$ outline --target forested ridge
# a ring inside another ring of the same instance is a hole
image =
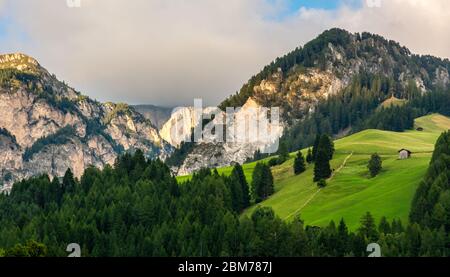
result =
[[[277,217],[270,208],[259,208],[249,217],[240,217],[240,213],[254,201],[241,167],[237,165],[229,177],[221,176],[214,170],[204,169],[193,176],[192,180],[178,184],[167,166],[159,160],[146,160],[141,152],[137,151],[134,155],[126,154],[117,159],[113,167],[107,166],[102,170],[89,167],[78,182],[69,169],[62,180],[56,178],[51,181],[47,175],[22,181],[16,184],[9,195],[0,195],[0,256],[67,256],[66,248],[69,243],[77,243],[81,246],[82,256],[367,256],[366,248],[369,243],[376,242],[381,245],[383,256],[445,256],[449,255],[448,242],[448,216],[438,224],[431,225],[420,220],[420,213],[412,211],[412,223],[408,224],[395,220],[388,222],[384,217],[377,223],[370,213],[362,215],[360,228],[354,232],[349,231],[344,221],[332,222],[326,227],[306,226],[299,216],[287,222]],[[446,152],[450,147],[447,133],[439,139],[433,161],[447,160]],[[439,198],[445,200],[446,191],[442,190]],[[417,193],[422,195],[421,191],[427,191],[422,187]],[[434,172],[432,162],[429,172]]]

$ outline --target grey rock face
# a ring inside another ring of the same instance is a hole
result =
[[[94,101],[72,89],[42,68],[37,61],[23,54],[0,55],[0,70],[4,77],[0,84],[0,182],[3,186],[2,190],[9,190],[14,181],[42,174],[48,174],[52,177],[61,177],[69,167],[76,177],[80,177],[86,167],[91,165],[101,168],[107,164],[113,164],[120,151],[133,151],[140,148],[149,158],[166,157],[172,148],[162,139],[150,120],[146,119],[126,104],[101,103]]]

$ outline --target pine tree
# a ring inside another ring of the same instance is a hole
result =
[[[75,191],[75,183],[74,176],[70,168],[68,168],[63,178],[62,187],[63,192],[64,194],[66,192],[71,193]]]
[[[368,168],[370,172],[370,174],[372,178],[378,175],[382,169],[382,161],[380,156],[376,153],[374,154],[372,154],[371,158],[368,164]]]
[[[331,139],[328,135],[322,135],[320,138],[316,153],[314,173],[314,181],[316,182],[322,179],[327,179],[331,176],[332,172],[330,164],[330,160],[332,159],[334,152],[334,144]]]
[[[380,233],[388,234],[391,233],[391,227],[385,216],[383,216],[380,221],[380,223],[378,229]]]
[[[255,167],[253,172],[252,185],[252,195],[256,203],[258,203],[264,200],[271,195],[274,191],[273,181],[273,177],[269,166],[263,163],[258,163]]]
[[[325,149],[319,149],[317,153],[317,156],[315,164],[314,173],[314,181],[316,182],[323,179],[327,179],[331,176],[332,172],[329,160],[329,155],[326,151]]]
[[[314,160],[313,155],[311,149],[312,148],[308,148],[308,150],[306,160],[308,164],[311,164]]]
[[[332,160],[335,151],[334,144],[330,136],[324,134],[323,136],[322,134],[319,144],[319,148],[325,149],[329,156],[329,160]]]
[[[282,164],[283,163],[287,160],[289,159],[289,153],[288,148],[285,142],[281,142],[279,146],[278,155],[278,164]]]
[[[304,172],[306,169],[305,161],[303,155],[301,151],[298,151],[297,155],[294,161],[294,171],[295,175],[298,175]]]
[[[232,179],[240,185],[242,193],[242,207],[245,208],[249,206],[250,206],[250,200],[249,189],[247,181],[242,167],[240,164],[236,164],[233,169],[231,175]]]
[[[318,150],[321,137],[319,134],[317,134],[315,139],[312,151],[312,155],[313,161],[316,161],[317,155]]]
[[[338,228],[338,238],[339,242],[337,251],[339,256],[343,256],[346,254],[349,242],[349,233],[348,228],[345,223],[343,218],[341,218]]]
[[[377,240],[378,236],[378,233],[376,227],[375,221],[373,217],[370,212],[367,212],[361,219],[360,223],[361,225],[358,231],[361,236],[367,238],[368,240],[373,242]]]

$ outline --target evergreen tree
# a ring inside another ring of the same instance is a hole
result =
[[[313,155],[311,149],[312,148],[308,148],[308,150],[306,160],[308,164],[311,164],[314,160]]]
[[[74,176],[70,168],[68,168],[65,173],[62,184],[62,190],[65,192],[71,193],[75,191],[76,182],[75,181]]]
[[[314,173],[314,181],[316,182],[322,179],[327,179],[331,176],[332,172],[330,164],[330,160],[331,160],[334,154],[334,144],[331,139],[328,135],[322,135],[320,138],[316,153]]]
[[[294,171],[295,175],[298,175],[304,172],[306,169],[305,161],[303,155],[301,151],[298,151],[297,155],[294,161]]]
[[[358,230],[359,234],[369,240],[369,241],[374,242],[378,239],[378,234],[374,218],[373,217],[370,212],[367,212],[361,219],[360,223],[360,227]]]
[[[283,163],[287,160],[289,159],[289,153],[288,148],[285,142],[281,142],[279,146],[278,155],[278,164],[282,164]]]
[[[246,207],[250,206],[250,196],[248,184],[242,167],[240,164],[236,164],[233,169],[231,175],[231,177],[235,183],[236,182],[240,186],[242,193],[242,208],[246,208]]]
[[[273,181],[273,177],[269,166],[263,163],[258,163],[255,167],[253,172],[252,185],[252,195],[256,204],[264,200],[271,195],[274,191]]]
[[[313,161],[316,161],[317,156],[318,152],[318,150],[321,138],[320,134],[317,134],[315,139],[314,142],[312,152]]]
[[[324,188],[328,185],[327,184],[326,180],[322,179],[320,179],[317,184],[318,187],[320,188]]]
[[[379,233],[382,233],[387,234],[391,233],[391,227],[385,216],[383,216],[380,221],[378,229]]]
[[[374,154],[372,154],[371,158],[368,164],[368,168],[370,172],[371,177],[374,177],[378,175],[382,169],[382,160],[380,156],[376,153]]]
[[[321,136],[321,137],[318,148],[321,149],[325,149],[325,150],[328,154],[328,159],[331,160],[332,160],[335,151],[334,144],[330,136],[329,136],[325,134]]]
[[[344,256],[347,252],[349,247],[349,233],[348,228],[345,223],[343,218],[341,218],[338,228],[337,233],[338,231],[338,241],[340,242],[337,247],[338,248],[337,251],[340,255],[340,256]]]

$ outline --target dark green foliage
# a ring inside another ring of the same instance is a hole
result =
[[[290,158],[290,155],[286,144],[285,143],[281,143],[279,146],[279,150],[277,152],[278,157],[271,158],[268,162],[269,167],[272,167],[283,164],[285,162]]]
[[[310,164],[314,162],[314,158],[312,153],[311,148],[308,148],[308,150],[306,160],[308,164]]]
[[[274,182],[272,174],[269,166],[263,163],[258,163],[255,167],[253,172],[252,181],[252,195],[256,204],[266,199],[273,194],[274,190]]]
[[[312,151],[312,160],[315,161],[317,157],[317,154],[320,141],[321,137],[321,135],[320,134],[316,134],[316,135],[313,146]]]
[[[430,165],[427,173],[421,184],[419,186],[413,200],[410,216],[410,220],[432,229],[437,229],[444,228],[446,232],[450,232],[450,144],[450,131],[442,134],[437,141]]]
[[[322,135],[320,138],[319,143],[317,147],[316,153],[314,173],[314,181],[316,182],[322,179],[327,179],[331,176],[332,172],[330,164],[330,160],[332,159],[334,152],[334,145],[331,139],[328,135]]]
[[[297,155],[294,161],[294,174],[297,175],[301,174],[302,173],[306,170],[306,167],[305,160],[301,151],[298,151]]]
[[[234,167],[230,176],[230,180],[229,184],[232,196],[233,207],[236,212],[240,212],[246,208],[250,206],[250,194],[248,184],[243,170],[241,165],[237,164]]]
[[[380,221],[378,229],[379,233],[390,234],[392,231],[391,225],[389,223],[386,218],[386,217],[383,216]]]
[[[376,224],[374,219],[370,212],[367,212],[361,219],[361,226],[358,230],[359,235],[360,235],[365,238],[369,241],[376,241],[378,238],[378,233]]]
[[[34,241],[30,240],[24,245],[20,244],[16,244],[15,246],[11,248],[6,250],[4,254],[5,257],[43,257],[47,256],[47,252],[48,252],[47,248],[44,244]]]
[[[407,104],[403,106],[394,106],[387,108],[383,108],[383,107],[372,115],[359,126],[358,125],[357,129],[378,129],[383,130],[400,132],[414,128],[414,120],[419,114],[418,110],[412,108],[410,104]]]
[[[382,160],[380,156],[376,153],[374,154],[372,154],[370,161],[369,159],[368,167],[371,177],[375,177],[376,176],[381,172],[382,168]]]
[[[253,155],[253,157],[247,159],[246,162],[246,163],[250,163],[252,162],[261,160],[266,158],[270,156],[270,154],[266,153],[261,153],[261,152],[258,148],[258,151],[257,149]]]
[[[327,185],[327,183],[325,179],[321,179],[317,182],[317,186],[320,188],[325,188]]]
[[[167,165],[172,166],[181,166],[186,157],[191,153],[194,148],[196,144],[192,141],[194,141],[194,132],[192,128],[191,137],[191,141],[189,142],[184,142],[186,141],[181,142],[180,146],[177,148],[175,150],[172,154],[166,161]]]
[[[369,128],[396,131],[405,131],[414,127],[414,118],[431,113],[439,113],[450,116],[450,91],[437,88],[423,95],[416,95],[417,88],[407,88],[397,96],[410,100],[403,106],[394,106],[386,108],[379,108],[381,103],[390,97],[398,88],[399,84],[393,80],[382,76],[367,74],[355,76],[352,84],[339,93],[319,103],[314,114],[293,125],[283,136],[280,141],[287,143],[289,151],[294,151],[317,144],[317,134],[326,133],[337,135],[344,131],[350,134]],[[315,152],[313,148],[313,155],[315,158]]]
[[[7,68],[5,69],[0,69],[0,86],[5,88],[13,86],[18,82],[22,83],[23,84],[27,87],[31,89],[32,89],[36,88],[37,76],[29,73],[26,73],[22,71],[15,69],[11,68]]]
[[[280,159],[277,157],[273,157],[275,158],[271,158],[268,162],[268,166],[270,167],[273,167],[279,165],[280,163]]]
[[[247,205],[243,195],[239,203],[239,193],[233,193],[233,186],[244,191],[246,182],[241,166],[236,165],[230,177],[221,176],[215,171],[203,169],[194,175],[191,181],[178,185],[165,164],[158,160],[146,160],[142,152],[136,151],[134,155],[127,153],[118,158],[114,166],[107,166],[102,170],[91,167],[86,169],[79,182],[68,169],[61,183],[57,178],[51,180],[45,175],[16,183],[9,195],[0,194],[0,256],[67,256],[66,247],[69,242],[75,242],[81,245],[82,256],[231,256],[238,257],[293,256],[367,256],[366,249],[368,243],[377,242],[382,246],[383,256],[446,256],[450,253],[446,247],[446,233],[443,228],[432,230],[413,223],[403,228],[400,221],[394,220],[390,226],[383,218],[378,227],[369,213],[361,219],[362,226],[356,234],[349,231],[343,220],[337,225],[333,222],[323,228],[306,226],[298,216],[288,223],[276,216],[273,210],[267,207],[257,208],[250,218],[246,217],[241,218],[237,212]],[[271,171],[265,166],[266,173]]]
[[[289,159],[289,152],[287,146],[284,142],[281,142],[279,146],[278,155],[279,160],[279,164],[281,164],[285,162],[285,161]]]
[[[68,143],[72,137],[74,137],[76,134],[75,128],[72,126],[66,126],[58,130],[56,133],[55,133],[46,137],[41,138],[34,142],[32,146],[26,149],[23,155],[23,160],[28,161],[32,159],[33,155],[39,152],[44,148],[49,145],[60,145]]]

